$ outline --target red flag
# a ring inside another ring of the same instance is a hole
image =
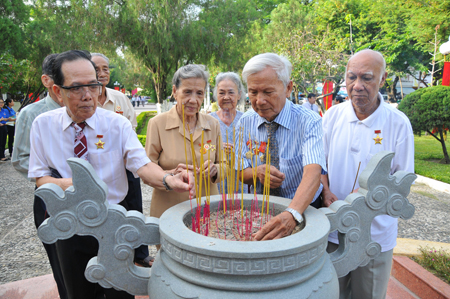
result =
[[[442,81],[442,85],[445,86],[450,86],[450,62],[444,62],[443,76]]]
[[[330,93],[333,91],[333,82],[331,81],[325,81],[323,85],[322,95]],[[332,95],[330,95],[323,98],[323,102],[325,107],[325,110],[328,110],[332,105]]]

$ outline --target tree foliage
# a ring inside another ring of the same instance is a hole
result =
[[[115,62],[114,75],[128,87],[137,85],[148,90],[155,89],[160,101],[170,94],[170,80],[174,72],[179,66],[189,63],[207,64],[213,75],[223,70],[240,72],[247,60],[258,53],[276,52],[287,56],[294,65],[293,78],[298,89],[302,90],[314,88],[313,84],[331,76],[338,83],[343,76],[343,68],[348,56],[356,51],[366,48],[378,50],[385,56],[389,74],[395,76],[390,87],[392,97],[396,96],[394,87],[403,75],[408,74],[421,81],[429,68],[431,44],[437,27],[437,37],[444,43],[450,34],[450,0],[398,0],[384,1],[362,0],[206,0],[35,0],[27,2],[19,0],[7,0],[0,3],[0,56],[8,52],[21,62],[25,57],[30,62],[25,74],[20,79],[25,93],[39,91],[42,87],[39,78],[41,73],[40,64],[46,55],[73,49],[83,49],[108,55]],[[123,59],[116,55],[117,48],[126,55]]]
[[[406,96],[400,104],[398,108],[406,114],[410,120],[414,132],[420,135],[424,130],[435,138],[441,143],[444,155],[444,160],[446,164],[450,164],[450,160],[445,143],[445,138],[446,132],[450,126],[450,87],[446,86],[436,86],[420,89]]]
[[[26,39],[26,35],[23,29],[29,22],[29,7],[21,0],[4,0],[0,2],[0,54],[7,52],[17,58],[21,58],[22,59],[26,57],[26,52],[23,46]]]

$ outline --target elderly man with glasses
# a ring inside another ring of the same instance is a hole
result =
[[[57,97],[66,106],[40,115],[33,123],[31,131],[31,140],[30,160],[28,176],[35,179],[38,187],[46,183],[53,183],[65,190],[72,185],[72,172],[66,160],[71,157],[77,157],[89,161],[99,176],[108,186],[107,200],[111,204],[120,204],[126,207],[125,198],[128,188],[126,169],[141,177],[145,183],[159,189],[166,190],[166,185],[178,192],[193,191],[192,185],[187,184],[188,178],[185,172],[168,177],[160,167],[149,160],[129,121],[120,115],[103,109],[97,109],[97,102],[103,86],[98,82],[94,64],[90,61],[91,56],[82,51],[73,50],[62,53],[57,56],[53,65],[54,92]],[[83,275],[88,261],[98,253],[98,244],[96,239],[90,236],[80,236],[76,235],[66,240],[59,240],[56,245],[68,298],[133,298],[133,296],[125,292],[102,288],[99,284],[89,283]]]

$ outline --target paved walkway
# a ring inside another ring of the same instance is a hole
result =
[[[0,186],[0,284],[43,275],[51,273],[44,249],[36,234],[32,213],[34,184],[27,181],[18,174],[9,163],[0,163],[0,170],[1,175]],[[425,240],[439,242],[450,243],[450,198],[450,194],[440,192],[422,184],[415,184],[409,197],[410,202],[416,206],[416,212],[412,219],[406,221],[399,219],[399,238],[405,238],[417,240]],[[144,213],[148,216],[152,189],[142,183],[144,203]]]
[[[32,214],[34,184],[27,181],[16,172],[10,163],[0,163],[0,270],[0,298],[19,299],[59,299],[43,246],[37,236]],[[412,191],[408,198],[411,203],[415,205],[416,211],[412,219],[406,221],[399,219],[399,238],[407,238],[399,240],[396,250],[401,249],[411,252],[418,246],[414,240],[419,240],[448,243],[450,247],[450,222],[448,221],[450,214],[450,194],[437,191],[422,183],[418,183],[412,186]],[[144,203],[144,212],[148,217],[152,188],[142,184]],[[392,286],[388,294],[388,298],[398,298],[392,292]],[[151,252],[155,253],[156,249],[152,245]],[[149,297],[135,297],[139,299],[145,299]],[[153,109],[145,107],[143,111]],[[36,298],[37,293],[42,297]]]

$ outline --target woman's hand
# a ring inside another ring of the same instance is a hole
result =
[[[230,143],[228,143],[224,142],[223,144],[223,148],[226,154],[231,154],[232,151],[234,147],[234,144]]]
[[[173,174],[176,174],[175,175],[181,172],[186,172],[186,169],[192,172],[193,172],[194,168],[193,165],[188,165],[186,168],[186,165],[181,163],[179,164],[178,165],[175,169],[174,168]],[[199,171],[197,167],[197,169],[197,174]]]
[[[208,168],[209,170],[209,175],[213,181],[216,178],[218,171],[216,166],[212,161],[208,160],[203,165],[203,170],[202,170],[205,177],[207,177],[208,173]]]

